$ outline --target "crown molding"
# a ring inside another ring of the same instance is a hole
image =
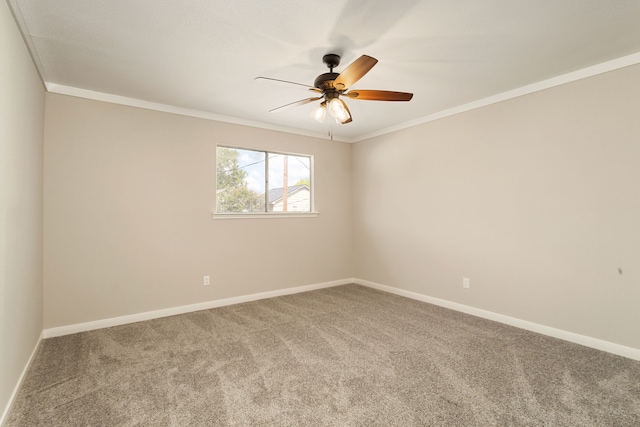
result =
[[[580,80],[640,63],[640,52],[632,54],[582,69],[551,78],[528,85],[478,100],[445,110],[419,118],[363,135],[354,139],[352,142],[358,142],[412,127],[482,107],[551,88]]]
[[[47,88],[47,80],[42,63],[39,57],[29,30],[27,26],[22,13],[16,0],[6,0],[10,11],[19,30],[36,70],[45,89]]]
[[[246,119],[203,111],[154,102],[101,92],[84,89],[53,83],[46,83],[46,88],[48,92],[58,94],[71,96],[128,106],[180,115],[233,124],[251,127],[316,138],[326,139],[325,133],[317,133],[289,127],[275,125],[264,122]],[[334,137],[334,141],[345,142],[352,142],[340,138]]]
[[[335,141],[350,143],[361,142],[369,139],[451,116],[504,101],[587,78],[640,63],[640,52],[632,54],[572,72],[538,82],[438,112],[353,138],[335,137]],[[101,101],[152,110],[257,128],[322,139],[326,139],[326,135],[319,133],[247,119],[180,107],[84,89],[52,83],[45,83],[48,92]],[[38,65],[37,56],[33,60]],[[43,77],[41,67],[38,68]],[[30,45],[30,51],[35,52]]]

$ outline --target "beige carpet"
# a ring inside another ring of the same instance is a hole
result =
[[[379,426],[640,426],[640,362],[617,356],[416,301],[354,285],[348,285],[44,340],[8,419],[9,426]]]

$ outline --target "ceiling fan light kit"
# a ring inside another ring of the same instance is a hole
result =
[[[412,93],[377,90],[368,90],[348,91],[350,87],[359,80],[375,66],[378,60],[367,55],[363,55],[353,62],[341,73],[337,73],[332,70],[340,64],[340,56],[336,54],[325,54],[322,61],[328,66],[330,72],[321,74],[315,79],[313,87],[298,83],[265,77],[257,77],[256,80],[268,80],[306,87],[311,91],[318,93],[320,96],[299,100],[270,110],[270,112],[278,112],[293,106],[302,105],[322,99],[321,103],[312,111],[311,116],[320,122],[324,121],[327,110],[337,123],[344,124],[349,123],[353,120],[350,111],[344,100],[340,99],[341,95],[353,99],[380,101],[409,101],[414,97]]]

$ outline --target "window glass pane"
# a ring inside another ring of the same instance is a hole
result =
[[[217,187],[216,192],[216,208],[218,213],[229,212],[265,212],[265,152],[223,147],[217,147],[216,162]]]
[[[270,212],[311,212],[310,157],[306,156],[298,156],[275,153],[268,153],[269,159],[269,187],[267,209]]]

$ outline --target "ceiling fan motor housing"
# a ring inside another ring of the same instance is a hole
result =
[[[319,89],[323,91],[327,90],[334,89],[333,83],[340,73],[330,72],[328,73],[324,73],[320,75],[315,79],[314,86]]]

